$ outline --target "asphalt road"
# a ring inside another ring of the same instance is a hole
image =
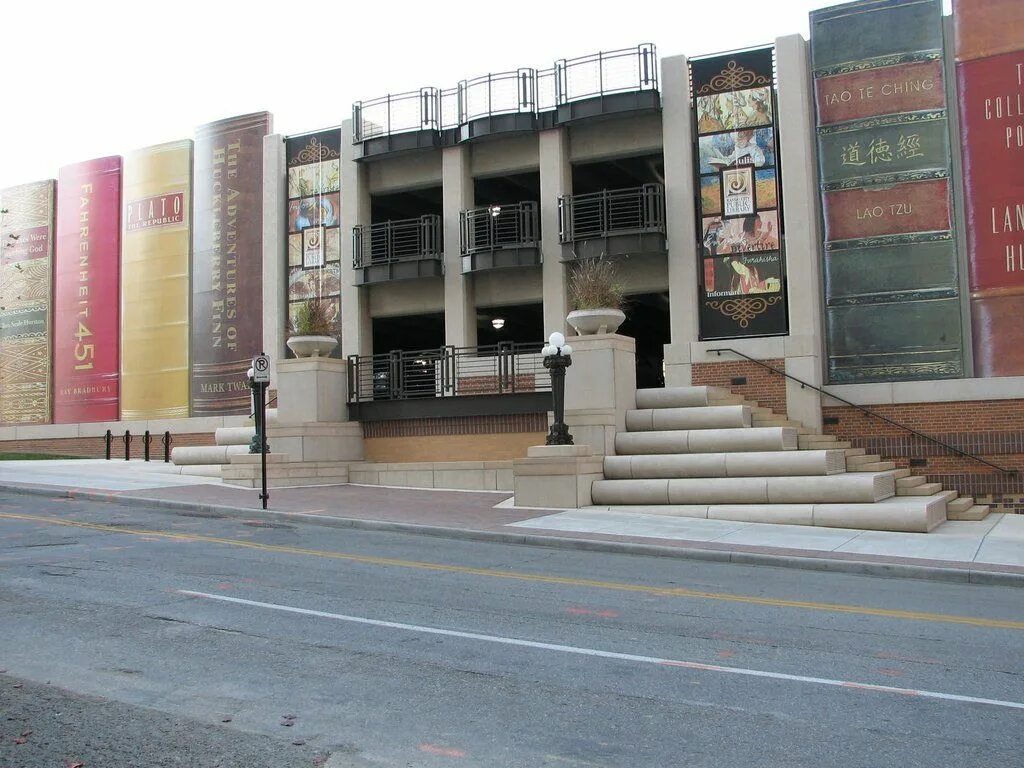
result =
[[[423,536],[202,517],[176,512],[0,493],[0,767],[5,768],[212,766],[456,766],[556,768],[696,766],[1022,766],[1024,590],[457,541]]]

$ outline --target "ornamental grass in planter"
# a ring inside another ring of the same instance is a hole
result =
[[[338,343],[335,333],[332,308],[328,302],[318,298],[313,298],[300,303],[289,327],[290,335],[287,341],[287,345],[297,357],[328,356]]]
[[[626,318],[622,308],[625,302],[622,285],[618,282],[618,268],[614,262],[603,257],[579,260],[570,267],[568,286],[569,301],[573,309],[567,317],[567,321],[579,335],[602,333],[614,333]]]

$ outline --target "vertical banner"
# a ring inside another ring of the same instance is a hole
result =
[[[961,126],[968,270],[971,302],[975,372],[978,376],[1024,375],[1024,175],[1024,3],[1019,0],[955,0],[954,5],[957,72]]]
[[[179,141],[139,150],[125,157],[123,170],[121,357],[121,419],[183,418],[189,416],[189,357],[192,141]]]
[[[340,193],[341,187],[340,148],[341,136],[340,129],[286,138],[288,206],[287,216],[288,228],[287,300],[289,321],[293,320],[296,308],[304,301],[315,298],[327,301],[332,314],[336,333],[340,339],[340,217]],[[341,357],[340,343],[333,352],[333,356]]]
[[[48,423],[51,418],[51,355],[50,344],[54,195],[54,182],[50,180],[0,190],[0,330],[0,424],[11,425]]]
[[[252,357],[262,350],[262,179],[263,137],[270,132],[270,113],[261,112],[210,123],[197,129],[195,148],[193,256],[192,269],[192,414],[198,416],[249,412],[251,399],[246,374]]]
[[[957,254],[952,219],[949,148],[944,77],[941,0],[864,0],[811,12],[811,46],[817,121],[818,160],[825,234],[824,267],[829,382],[838,383],[931,379],[963,376],[964,370]]]
[[[120,225],[122,162],[120,157],[108,157],[63,167],[58,174],[53,326],[54,423],[116,421],[119,417],[119,353]]]
[[[700,296],[700,339],[720,339],[786,334],[787,322],[779,169],[775,123],[774,48],[766,48],[691,60],[690,73],[696,123],[695,171],[700,195],[698,217]]]

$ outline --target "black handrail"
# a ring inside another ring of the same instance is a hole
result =
[[[730,352],[801,385],[801,388],[810,388],[825,396],[854,408],[863,413],[942,447],[947,450],[964,457],[984,464],[1000,472],[1014,476],[1019,474],[1018,470],[1001,467],[978,456],[964,451],[932,436],[928,435],[906,425],[895,421],[872,410],[831,393],[817,386],[789,374],[784,371],[732,348],[715,348],[706,351],[720,355],[724,352]]]

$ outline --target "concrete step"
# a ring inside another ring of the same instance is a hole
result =
[[[989,505],[983,505],[975,504],[966,510],[961,512],[950,513],[947,506],[947,520],[972,521],[979,521],[985,519],[988,515],[990,511]]]
[[[911,476],[911,470],[907,468],[902,468],[893,470],[892,475],[898,480],[907,478]]]
[[[786,418],[777,416],[763,417],[754,416],[752,419],[752,426],[784,426],[799,427],[797,423],[791,421]]]
[[[885,472],[896,469],[896,465],[894,462],[882,461],[864,464],[855,468],[848,467],[847,472]]]
[[[820,442],[807,444],[800,446],[800,450],[830,450],[828,449],[841,450],[850,447],[852,443],[840,441],[833,441],[831,442]]]
[[[215,442],[217,446],[238,445],[249,446],[251,441],[255,434],[255,427],[223,427],[215,429]]]
[[[673,387],[638,389],[636,395],[636,408],[641,409],[684,408],[717,405],[720,403],[712,403],[712,399],[723,400],[743,399],[733,394],[729,389],[710,386],[692,386],[688,387]]]
[[[229,464],[231,455],[248,454],[248,445],[228,445],[226,446],[191,446],[173,447],[171,451],[171,462],[177,466],[190,465]]]
[[[945,500],[931,497],[921,498],[892,497],[875,503],[822,504],[760,504],[656,505],[595,505],[588,509],[658,514],[670,517],[693,517],[711,519],[798,525],[815,525],[837,528],[924,533],[930,531],[946,520],[945,511]]]
[[[897,488],[897,495],[906,496],[928,496],[933,495],[942,491],[942,487],[940,483],[929,483],[925,482],[918,485],[909,487]]]
[[[868,464],[879,462],[882,457],[873,454],[869,455],[868,454],[850,457],[850,456],[847,457],[847,466],[848,470]]]
[[[709,453],[794,450],[798,447],[795,429],[784,427],[774,427],[758,428],[749,427],[730,429],[703,429],[618,433],[615,438],[616,455]]]
[[[897,492],[898,492],[902,489],[907,489],[920,486],[926,483],[926,478],[923,476],[918,476],[896,475],[894,472],[894,476],[898,479],[896,480]],[[910,469],[906,470],[897,470],[897,472],[904,471],[909,473]]]
[[[773,451],[767,452],[625,455],[607,456],[604,460],[604,476],[608,480],[635,479],[795,476],[823,476],[845,472],[845,458],[840,451]]]
[[[849,447],[845,449],[845,455],[848,457],[862,456],[866,455],[866,449],[862,448],[857,448]]]
[[[872,503],[895,495],[895,484],[893,478],[885,473],[844,474],[822,476],[745,477],[660,479],[612,479],[595,481],[592,488],[592,499],[595,504],[622,505],[699,504],[790,504],[813,503]]]
[[[750,408],[733,404],[732,406],[697,406],[673,408],[639,409],[627,411],[625,420],[627,431],[632,432],[676,430],[743,428],[751,426]]]
[[[722,395],[714,394],[708,396],[708,405],[752,405],[742,395],[731,393]]]
[[[974,506],[974,501],[973,497],[965,496],[961,496],[952,500],[947,503],[947,517],[952,513],[956,514],[965,512],[969,509]]]

